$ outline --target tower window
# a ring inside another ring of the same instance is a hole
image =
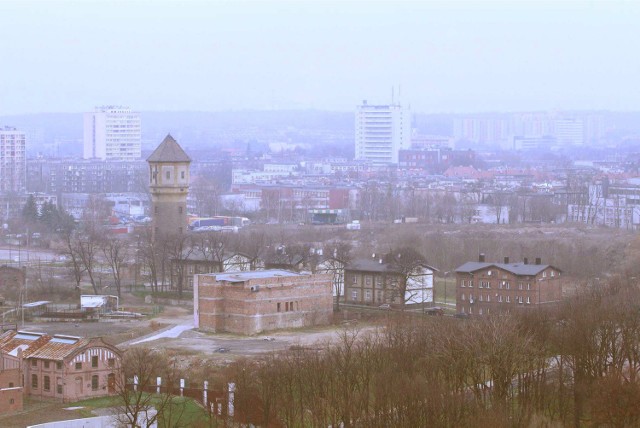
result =
[[[181,179],[183,179],[184,181],[185,177],[185,171],[181,171]]]
[[[183,208],[184,207],[180,206],[178,208],[178,213],[181,214],[183,213]]]
[[[170,180],[171,176],[171,175],[170,171],[166,171],[166,179],[169,180]]]

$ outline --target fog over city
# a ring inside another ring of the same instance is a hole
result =
[[[640,1],[336,1],[0,0],[0,428],[112,427],[332,427],[357,428],[640,427],[640,54]]]
[[[640,60],[633,52],[634,42],[640,38],[640,5],[636,2],[575,1],[557,2],[533,1],[191,1],[4,1],[0,2],[0,36],[4,66],[0,75],[0,115],[45,112],[83,112],[89,106],[119,102],[143,111],[182,110],[211,111],[257,109],[311,109],[349,111],[363,98],[380,103],[389,102],[392,85],[401,86],[402,99],[415,111],[428,113],[572,109],[639,110],[640,89],[636,82]]]

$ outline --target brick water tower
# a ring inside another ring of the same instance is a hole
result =
[[[151,207],[153,234],[154,240],[159,236],[168,236],[185,233],[188,228],[186,203],[189,185],[189,168],[191,160],[185,152],[170,134],[163,141],[147,159],[149,165],[150,179]]]

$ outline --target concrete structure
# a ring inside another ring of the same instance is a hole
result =
[[[119,106],[101,106],[95,108],[94,112],[84,113],[84,159],[119,160],[134,160],[141,158],[141,125],[140,114],[132,111],[129,107]]]
[[[57,335],[52,336],[42,333],[8,331],[0,335],[0,348],[2,360],[2,367],[9,369],[21,369],[25,379],[24,392],[31,396],[56,399],[64,401],[75,401],[87,398],[116,394],[116,383],[121,383],[122,369],[122,352],[112,345],[106,343],[100,338],[82,338],[73,336]]]
[[[15,128],[8,127],[0,128],[0,192],[24,192],[26,188],[26,137],[24,132],[19,131]]]
[[[332,294],[332,274],[300,274],[282,270],[267,270],[265,271],[235,272],[219,274],[196,275],[194,287],[194,324],[196,328],[217,332],[223,331],[247,335],[284,328],[295,328],[330,324],[333,309]]]
[[[159,234],[168,235],[181,234],[186,232],[188,227],[187,212],[187,196],[190,182],[189,169],[191,161],[189,157],[170,134],[163,141],[147,159],[149,165],[152,223],[154,238]]]
[[[560,118],[555,121],[555,133],[556,142],[560,145],[580,145],[584,144],[585,138],[584,125],[582,119],[570,118]]]
[[[375,165],[385,165],[391,163],[398,164],[398,154],[401,149],[408,149],[411,144],[411,121],[409,109],[398,104],[384,105],[369,105],[365,99],[362,105],[357,106],[355,122],[355,160],[369,160]]]
[[[534,264],[529,264],[527,258],[522,262],[510,263],[509,258],[505,258],[503,263],[489,263],[485,262],[484,254],[481,254],[478,262],[467,262],[456,269],[456,308],[458,312],[477,315],[485,315],[501,313],[506,313],[517,310],[534,308],[540,305],[557,304],[562,298],[562,288],[561,271],[554,266],[542,264],[540,258],[536,259]]]

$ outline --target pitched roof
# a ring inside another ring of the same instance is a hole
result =
[[[172,136],[168,134],[163,141],[147,159],[147,162],[191,162],[191,159]]]
[[[52,360],[63,360],[80,351],[90,345],[104,346],[116,351],[116,348],[104,342],[99,338],[82,338],[73,336],[59,335],[50,336],[43,333],[37,333],[18,331],[8,331],[0,335],[0,349],[10,355],[17,356],[17,349],[19,348],[23,351],[22,358],[36,358]]]
[[[383,272],[401,274],[402,270],[395,265],[390,263],[380,263],[379,258],[364,258],[362,259],[357,259],[349,262],[345,268],[346,270],[368,272]],[[437,271],[435,268],[423,263],[418,264],[428,270]]]
[[[466,273],[472,273],[479,270],[490,267],[494,267],[508,271],[516,275],[527,276],[532,276],[536,275],[549,267],[560,270],[550,265],[542,264],[526,264],[521,262],[517,263],[510,263],[506,264],[502,263],[472,262],[467,262],[456,269],[455,272]]]

